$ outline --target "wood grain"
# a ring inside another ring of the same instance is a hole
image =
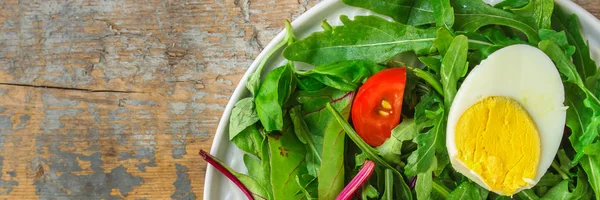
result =
[[[262,49],[283,27],[283,19],[294,19],[321,0],[202,0],[196,1],[120,0],[34,1],[5,0],[0,2],[0,199],[170,199],[187,199],[202,198],[206,165],[197,154],[198,149],[210,149],[217,123],[232,92],[249,65]],[[580,0],[575,2],[600,17],[600,0]]]

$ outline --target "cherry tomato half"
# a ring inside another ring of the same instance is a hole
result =
[[[385,140],[390,137],[391,131],[400,121],[402,105],[406,80],[406,68],[392,68],[378,72],[371,77],[360,87],[352,105],[351,115],[354,127],[359,136],[367,143],[372,146],[378,146],[384,143]]]

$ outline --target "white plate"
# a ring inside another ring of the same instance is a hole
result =
[[[210,153],[214,155],[236,171],[246,173],[247,171],[242,160],[243,152],[228,140],[228,128],[230,113],[235,103],[241,99],[250,95],[246,89],[245,85],[251,73],[255,71],[259,62],[265,57],[265,53],[271,50],[280,41],[284,38],[285,31],[282,31],[271,41],[253,63],[240,81],[228,103],[222,116],[218,126]],[[339,0],[325,0],[306,12],[292,23],[295,33],[298,38],[303,38],[314,32],[322,30],[320,26],[323,19],[327,19],[331,25],[340,25],[339,15],[346,15],[351,18],[358,15],[378,15],[370,11],[363,9],[345,5]],[[581,21],[583,33],[589,41],[591,48],[591,53],[594,60],[599,61],[600,55],[600,21],[591,14],[571,1],[565,0],[555,0],[557,4],[561,6],[567,13],[576,13]],[[229,180],[209,165],[206,172],[204,190],[204,199],[208,200],[227,199],[244,199],[246,198],[241,191]],[[278,66],[282,65],[285,61],[282,56],[272,56],[271,61],[266,64],[263,75],[267,72]],[[280,51],[274,55],[281,55]]]

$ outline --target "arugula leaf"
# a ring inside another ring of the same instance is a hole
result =
[[[393,200],[394,184],[393,186],[394,180],[394,178],[393,173],[391,169],[385,169],[384,173],[385,175],[385,186],[383,196],[381,199],[382,200]]]
[[[582,151],[584,147],[592,143],[598,136],[598,127],[600,124],[600,102],[589,89],[587,89],[583,80],[579,75],[570,59],[560,47],[555,42],[548,40],[544,40],[537,45],[543,51],[552,59],[562,76],[565,83],[565,88],[569,89],[565,96],[565,101],[569,108],[567,111],[567,118],[566,125],[572,130],[572,134],[569,138],[573,147],[577,152],[573,160],[575,164],[583,155]],[[579,90],[568,85],[573,84],[577,86]]]
[[[490,28],[486,28],[482,29],[482,33],[484,37],[494,44],[494,46],[499,47],[499,48],[517,44],[527,44],[527,42],[523,41],[518,38],[513,38],[506,36],[506,34],[496,27],[488,27]]]
[[[431,193],[432,193],[433,179],[433,171],[437,166],[436,160],[434,158],[433,162],[430,167],[427,171],[423,173],[419,173],[417,176],[417,180],[415,185],[415,189],[417,197],[418,200],[423,200],[430,199]]]
[[[600,155],[600,141],[598,141],[594,143],[586,146],[584,147],[583,152],[588,155]]]
[[[380,195],[379,194],[377,190],[377,189],[370,184],[365,184],[362,188],[361,195],[361,199],[364,200],[368,200],[372,198],[376,198]]]
[[[356,132],[343,116],[330,104],[328,103],[326,107],[333,115],[335,119],[341,126],[348,136],[363,152],[366,155],[379,165],[388,169],[391,169],[398,177],[397,182],[400,183],[396,185],[400,186],[395,190],[405,191],[400,194],[404,195],[397,198],[404,199],[411,200],[413,195],[409,192],[410,190],[404,180],[402,175],[396,168],[392,166],[380,157],[378,155],[377,150],[368,145],[365,141],[360,138]]]
[[[540,180],[536,185],[537,186],[554,186],[561,182],[563,179],[558,175],[551,172],[546,172],[548,173],[544,174]]]
[[[264,137],[259,131],[255,123],[245,129],[236,137],[231,140],[237,147],[246,152],[259,158],[260,159],[262,159],[262,143],[264,139]]]
[[[434,40],[433,45],[437,48],[440,55],[445,55],[449,48],[454,38],[454,36],[450,33],[449,29],[443,28],[438,28],[436,37]]]
[[[449,194],[448,199],[474,199],[472,200],[479,199],[486,199],[489,192],[486,190],[479,187],[479,186],[474,183],[467,181],[461,184],[454,190]]]
[[[556,170],[560,173],[565,172],[563,173],[567,173],[569,177],[570,177],[574,176],[570,173],[570,171],[575,165],[572,162],[570,158],[566,155],[566,153],[564,149],[560,149],[557,154],[560,164],[559,170]]]
[[[538,197],[532,189],[526,189],[516,194],[521,198],[519,199],[530,200],[538,200],[541,198],[539,197]]]
[[[425,133],[420,134],[415,138],[414,142],[418,144],[418,148],[408,157],[408,162],[405,168],[405,174],[412,176],[426,172],[436,160],[436,154],[444,154],[446,150],[444,145],[445,139],[445,121],[444,110],[440,102],[435,110],[427,112],[430,116],[429,119],[435,123],[432,128]],[[416,118],[418,125],[420,121],[426,121],[421,119]],[[418,109],[416,112],[423,112]],[[420,103],[427,102],[422,100]],[[417,113],[415,113],[415,117],[417,117]]]
[[[391,22],[379,17],[373,16],[357,16],[351,21],[347,16],[343,15],[340,18],[344,25],[333,27],[332,31],[318,32],[312,34],[306,38],[295,43],[285,49],[283,54],[288,60],[304,62],[315,65],[319,65],[338,62],[346,60],[368,60],[378,63],[389,60],[392,57],[402,52],[412,51],[418,54],[426,54],[432,52],[432,42],[435,37],[435,30],[431,29],[421,29],[395,22]]]
[[[401,162],[400,159],[402,144],[405,141],[411,140],[417,136],[418,134],[414,120],[410,119],[405,119],[391,131],[391,137],[387,139],[384,143],[376,148],[380,156],[386,161],[393,164],[397,164]]]
[[[385,67],[376,63],[369,61],[344,61],[328,64],[318,66],[308,71],[304,71],[296,72],[301,76],[305,76],[313,78],[325,85],[344,91],[355,91],[369,77],[379,71],[385,69]]]
[[[473,32],[484,26],[491,25],[500,25],[514,28],[524,33],[532,44],[537,44],[539,40],[537,33],[537,26],[526,19],[510,12],[494,8],[479,0],[455,0],[452,2],[455,10],[455,27],[456,31]]]
[[[600,200],[600,156],[596,155],[597,156],[585,156],[581,159],[580,163],[582,167],[587,175],[588,181],[590,185],[594,191],[596,198],[596,200]]]
[[[458,35],[452,42],[447,52],[442,60],[441,71],[442,84],[444,92],[444,103],[448,111],[456,94],[458,81],[461,78],[465,75],[468,69],[467,57],[468,51],[468,38],[462,35]]]
[[[431,57],[419,57],[418,59],[429,69],[435,72],[435,73],[439,73],[441,65],[441,61],[439,58]]]
[[[348,5],[367,9],[380,14],[388,16],[392,18],[396,21],[402,23],[406,23],[410,12],[413,7],[413,0],[342,0],[342,2]]]
[[[546,195],[539,199],[544,200],[556,200],[571,199],[572,194],[569,191],[569,182],[568,180],[564,180],[557,185],[551,188],[546,194]]]
[[[566,33],[563,31],[558,32],[554,30],[546,29],[540,29],[539,32],[540,38],[543,40],[551,40],[557,43],[565,52],[569,57],[573,55],[576,50],[576,48],[575,47],[570,45],[567,38]]]
[[[436,78],[431,74],[418,68],[406,67],[409,69],[418,77],[424,80],[432,87],[441,95],[445,94],[443,92],[443,90],[441,84],[438,80],[437,78]]]
[[[510,10],[524,7],[525,6],[531,1],[529,0],[505,0],[493,6],[496,8],[499,8],[505,10]]]
[[[296,87],[296,79],[291,66],[287,64],[272,71],[266,76],[255,98],[256,109],[258,117],[263,125],[264,129],[268,132],[283,130],[283,112],[282,107]]]
[[[430,3],[434,11],[434,15],[436,20],[436,24],[438,27],[442,27],[448,30],[452,30],[452,28],[454,24],[454,10],[450,4],[450,0],[431,0]]]
[[[554,1],[552,0],[533,0],[529,3],[533,5],[533,12],[532,16],[537,25],[538,29],[550,29],[551,27],[551,19],[554,8]]]
[[[570,44],[575,46],[576,50],[573,55],[573,61],[582,79],[586,79],[594,75],[597,70],[597,66],[594,60],[591,59],[589,46],[583,37],[580,30],[580,25],[579,20],[577,16],[573,14],[569,15],[563,12],[561,8],[557,7],[554,9],[554,13],[552,17],[552,24],[554,29],[565,32],[569,43]]]
[[[256,123],[259,119],[257,115],[256,110],[254,104],[254,99],[250,97],[242,99],[237,102],[232,110],[229,123],[229,139],[231,140],[237,136],[241,132],[248,127]]]
[[[584,171],[582,169],[578,169],[577,176],[577,184],[575,188],[572,193],[571,199],[591,199],[592,195],[593,195],[593,191],[590,187],[590,185],[586,182],[587,178]]]
[[[586,83],[589,89],[593,92],[595,96],[600,97],[600,70],[596,72],[596,75],[587,78]]]
[[[306,152],[305,147],[296,136],[290,122],[289,116],[286,116],[286,128],[279,132],[279,134],[270,134],[267,138],[268,145],[271,157],[270,158],[270,165],[271,169],[270,177],[270,181],[272,185],[273,195],[274,199],[301,199],[303,195],[296,193],[302,189],[293,179],[296,177],[307,173],[305,156]]]
[[[408,19],[407,24],[413,26],[418,26],[436,23],[436,19],[434,13],[434,11],[429,0],[415,0],[409,15]],[[401,22],[403,21],[398,21]]]

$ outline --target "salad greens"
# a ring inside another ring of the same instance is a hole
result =
[[[201,152],[204,158],[233,180],[253,199],[334,199],[341,194],[343,198],[366,199],[592,199],[600,200],[600,71],[592,58],[586,39],[582,36],[578,19],[575,15],[566,14],[550,0],[505,0],[492,7],[480,0],[342,0],[345,4],[371,10],[390,19],[374,16],[340,16],[341,26],[332,26],[323,20],[323,31],[313,33],[304,39],[296,39],[289,21],[286,21],[286,38],[266,55],[245,85],[252,96],[244,98],[236,103],[229,120],[229,139],[247,154],[242,158],[249,174],[235,172],[210,155]],[[555,63],[565,86],[565,103],[568,107],[564,139],[551,167],[534,188],[523,190],[510,198],[492,193],[466,178],[452,168],[445,144],[446,126],[449,109],[464,78],[471,69],[496,50],[515,44],[526,44],[538,47]],[[392,67],[407,67],[407,71],[401,122],[391,131],[391,136],[380,146],[372,147],[358,135],[349,119],[352,104],[357,91],[368,78],[381,71]],[[287,63],[265,74],[263,69],[270,57],[282,49]],[[303,62],[315,66],[309,70],[300,70],[295,67],[295,62]]]

